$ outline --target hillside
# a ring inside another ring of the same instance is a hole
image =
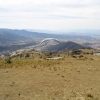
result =
[[[9,58],[1,59],[0,62],[0,100],[99,100],[100,98],[100,56],[94,55],[92,54],[98,52],[100,52],[92,49],[89,50],[87,49],[80,49],[80,54],[76,54],[72,55],[74,51],[69,51],[54,53],[41,53],[34,51],[24,52],[13,57],[12,56],[9,63]],[[62,57],[62,59],[56,60],[48,60],[45,58],[54,58],[57,57]]]
[[[55,52],[62,51],[70,50],[79,49],[86,48],[84,47],[83,46],[78,44],[74,42],[68,41],[70,42],[62,42],[54,46],[49,47],[48,50],[51,51]]]
[[[0,44],[4,44],[4,45],[9,43],[10,45],[11,42],[15,42],[26,39],[25,37],[20,36],[16,34],[11,33],[7,31],[2,32],[4,31],[0,31]]]
[[[54,39],[50,39],[48,40],[47,40],[42,43],[41,43],[35,47],[33,49],[37,51],[44,52],[56,52],[63,51],[77,49],[81,49],[86,47],[82,47],[84,46],[78,44],[74,42],[69,41],[67,42],[61,42]]]

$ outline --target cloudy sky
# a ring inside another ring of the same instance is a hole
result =
[[[22,29],[42,29],[54,31],[55,30],[62,30],[79,29],[100,29],[100,0],[0,0],[0,28],[5,28]]]

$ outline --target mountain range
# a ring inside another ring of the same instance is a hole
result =
[[[36,32],[24,30],[13,29],[15,30],[9,29],[0,29],[0,36],[3,34],[13,36],[13,35],[18,37],[19,35],[21,39],[21,37],[34,38],[77,38],[90,39],[91,38],[91,34],[87,34],[82,32],[78,33],[73,32],[67,33],[63,33],[59,34],[55,33],[57,34],[46,33],[40,32]],[[95,32],[94,36],[96,34]]]

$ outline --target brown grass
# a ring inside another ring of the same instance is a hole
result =
[[[34,54],[34,59],[30,58],[31,57],[27,58],[15,59],[16,58],[11,59],[11,63],[9,64],[6,63],[5,60],[0,61],[0,100],[100,100],[100,56],[95,56],[90,54],[84,55],[83,56],[85,57],[79,58],[74,58],[70,56],[67,55],[67,53],[60,53],[60,56],[65,58],[61,60],[47,60],[41,59],[41,55],[35,54],[37,55],[36,59]],[[91,59],[92,57],[92,61]]]

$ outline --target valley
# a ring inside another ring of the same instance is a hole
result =
[[[8,29],[0,29],[0,56],[3,57],[5,55],[10,55],[10,54],[19,50],[29,50],[35,47],[35,50],[46,51],[51,51],[51,50],[55,52],[62,51],[62,49],[65,50],[67,50],[67,48],[63,48],[66,43],[68,42],[72,42],[80,45],[87,48],[90,47],[88,48],[100,49],[100,43],[99,38],[100,40],[100,36],[99,34],[95,34],[91,33],[93,35],[87,34],[85,34],[85,33],[81,35],[78,33],[66,33],[58,34],[42,33],[36,32],[24,30],[20,30],[14,29],[16,30]],[[37,49],[37,45],[39,45],[40,44],[42,40],[46,39],[47,38],[54,38],[59,40],[61,42],[65,42],[60,45],[64,45],[61,47],[57,45],[56,46],[52,46],[52,44],[55,44],[55,41],[51,41],[53,42],[46,45],[45,43],[44,45],[46,46],[42,47],[43,44],[39,46],[38,47]],[[75,45],[74,48],[72,49],[75,49]],[[54,48],[54,50],[51,49]],[[77,50],[77,45],[76,48]]]

